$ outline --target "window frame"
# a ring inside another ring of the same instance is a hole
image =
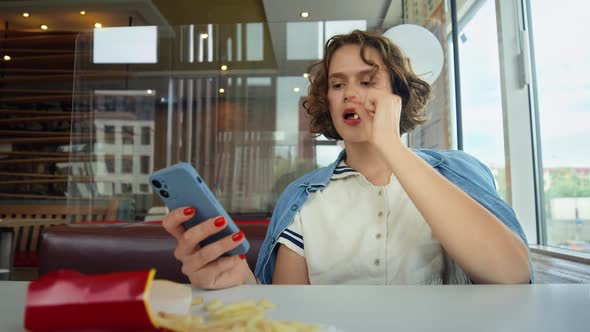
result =
[[[537,87],[531,18],[530,0],[495,0],[499,50],[503,113],[504,113],[504,132],[506,148],[507,171],[509,168],[510,202],[527,236],[531,251],[568,260],[589,263],[590,254],[547,245],[547,232],[545,211],[543,207],[544,197],[544,185],[538,102]]]

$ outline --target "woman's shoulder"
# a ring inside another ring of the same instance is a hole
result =
[[[482,183],[486,183],[495,188],[495,184],[493,175],[490,169],[485,164],[475,157],[461,150],[444,150],[422,149],[416,149],[415,152],[428,162],[427,158],[432,158],[436,159],[436,165],[432,166],[441,166],[441,172],[445,175],[446,171],[450,171],[454,174],[459,174],[461,177],[473,180]]]
[[[487,169],[487,167],[480,160],[473,156],[461,150],[448,150],[426,149],[413,149],[413,151],[427,161],[432,162],[436,164],[440,164],[442,163],[449,164],[452,166],[468,166]]]

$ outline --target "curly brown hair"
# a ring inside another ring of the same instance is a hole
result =
[[[411,68],[410,61],[399,48],[384,36],[364,31],[356,30],[348,34],[343,34],[334,36],[328,40],[325,46],[323,59],[309,66],[308,70],[310,83],[308,96],[303,105],[311,119],[310,131],[315,134],[322,134],[328,138],[339,140],[343,139],[336,130],[330,115],[327,95],[328,89],[328,78],[330,61],[335,51],[344,45],[351,44],[361,45],[360,55],[363,61],[374,68],[373,75],[377,73],[379,67],[374,61],[368,60],[365,56],[365,47],[372,47],[379,52],[390,76],[393,92],[402,98],[402,109],[400,123],[400,134],[412,131],[417,126],[426,122],[425,107],[432,96],[432,89],[430,85],[415,74]]]

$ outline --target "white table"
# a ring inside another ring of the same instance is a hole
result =
[[[474,286],[246,286],[218,291],[194,291],[195,295],[204,296],[206,300],[217,298],[227,302],[249,299],[267,299],[279,306],[276,310],[268,312],[269,317],[284,320],[295,320],[332,326],[342,331],[455,331],[466,332],[485,331],[496,332],[507,331],[530,332],[555,331],[590,331],[590,284],[546,285]],[[23,331],[23,312],[27,282],[4,281],[0,283],[0,332]]]

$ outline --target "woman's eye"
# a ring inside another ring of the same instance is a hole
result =
[[[342,83],[334,83],[333,85],[332,83],[332,88],[337,89],[342,88],[344,84]]]
[[[368,87],[370,86],[374,86],[376,82],[372,81],[364,81],[360,83],[362,84],[360,85]]]

